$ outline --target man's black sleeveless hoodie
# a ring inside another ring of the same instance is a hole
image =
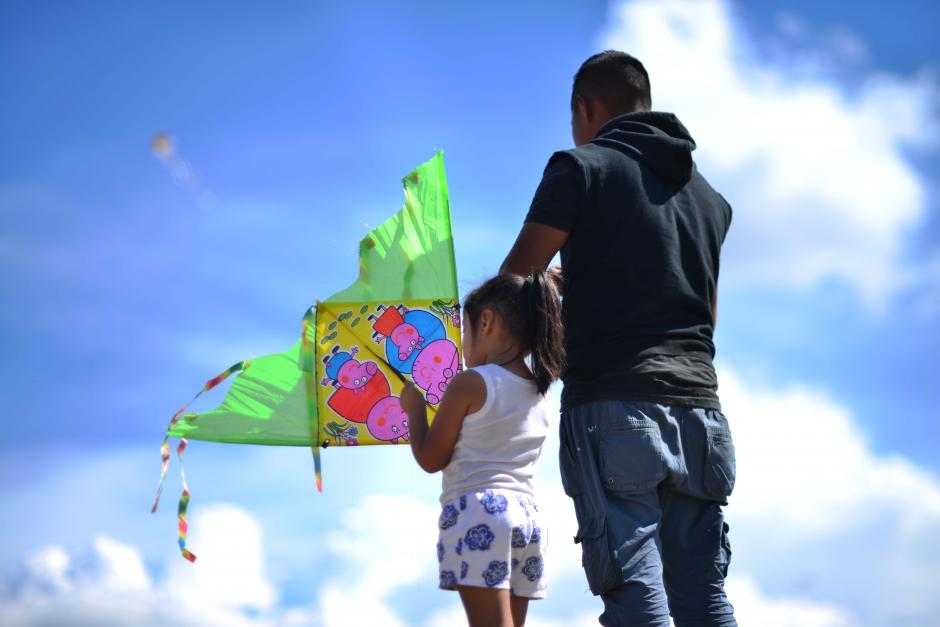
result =
[[[713,323],[710,304],[716,292],[720,250],[731,221],[731,207],[698,172],[691,156],[696,144],[680,121],[670,113],[644,112],[621,115],[606,123],[590,143],[552,155],[525,221],[546,224],[570,233],[561,253],[564,278],[563,310],[568,364],[564,377],[563,408],[597,400],[629,400],[720,409],[714,366]]]

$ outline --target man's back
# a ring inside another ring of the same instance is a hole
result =
[[[561,252],[564,278],[564,314],[568,360],[563,401],[565,407],[597,400],[644,400],[668,404],[719,408],[712,358],[714,354],[711,304],[716,292],[720,248],[731,220],[731,208],[695,169],[691,156],[694,143],[681,123],[671,114],[645,112],[622,115],[606,123],[590,143],[553,155],[525,222],[546,224],[569,233]]]
[[[523,226],[500,271],[521,274],[546,267],[557,252],[561,251],[567,360],[560,424],[560,471],[565,492],[573,499],[586,578],[591,591],[603,599],[602,625],[709,625],[735,627],[734,611],[723,589],[731,556],[723,510],[735,482],[734,449],[729,424],[718,403],[713,340],[720,249],[731,220],[731,208],[696,171],[691,157],[694,141],[674,115],[653,112],[649,76],[641,61],[624,52],[609,50],[590,56],[575,73],[571,97],[571,126],[575,149],[556,153],[549,162]]]

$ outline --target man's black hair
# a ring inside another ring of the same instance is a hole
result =
[[[613,116],[640,110],[649,110],[651,106],[651,96],[649,76],[642,63],[634,57],[621,51],[607,50],[590,57],[582,64],[574,78],[571,101],[572,110],[576,109],[576,96],[580,95],[587,100],[601,101]]]

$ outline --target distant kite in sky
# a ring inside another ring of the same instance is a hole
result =
[[[461,370],[460,317],[448,192],[441,152],[402,179],[406,201],[402,209],[359,242],[359,278],[347,288],[310,307],[301,320],[300,338],[288,351],[237,363],[207,383],[191,402],[233,374],[239,374],[219,407],[201,414],[185,413],[189,403],[172,417],[161,450],[163,469],[153,509],[155,512],[170,458],[169,437],[180,437],[177,449],[182,469],[182,455],[188,439],[264,445],[310,446],[313,453],[317,489],[323,491],[319,448],[409,443],[408,415],[401,408],[399,395],[407,379],[424,391],[430,420],[453,377]],[[193,562],[196,557],[186,549],[186,512],[190,494],[183,474],[183,493],[179,506],[179,544],[182,555]]]
[[[215,200],[215,195],[203,185],[198,175],[189,163],[180,157],[177,153],[174,138],[167,133],[162,131],[154,134],[151,140],[151,149],[153,153],[163,164],[170,173],[176,183],[188,191],[194,196],[201,207],[205,209],[211,208]]]

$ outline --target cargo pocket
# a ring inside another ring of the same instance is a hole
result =
[[[602,595],[620,584],[620,573],[615,564],[609,544],[607,530],[606,519],[605,515],[599,515],[579,523],[578,531],[574,541],[582,546],[582,564],[590,590],[595,595]]]
[[[658,427],[643,426],[638,428],[609,431],[603,434],[600,440],[600,459],[601,479],[606,490],[616,492],[642,492],[655,488],[663,479],[667,472],[667,465],[663,454],[661,437]]]
[[[592,462],[586,461],[594,458],[590,455],[576,455],[576,451],[566,434],[562,432],[560,451],[560,468],[564,491],[573,501],[578,527],[574,540],[582,549],[582,563],[588,584],[593,594],[600,595],[612,589],[619,584],[618,572],[615,567],[608,540],[604,492],[601,488]]]
[[[707,446],[703,482],[703,486],[707,494],[718,501],[724,502],[733,491],[736,475],[736,469],[735,450],[730,431],[726,426],[708,426],[706,430],[706,442]]]

